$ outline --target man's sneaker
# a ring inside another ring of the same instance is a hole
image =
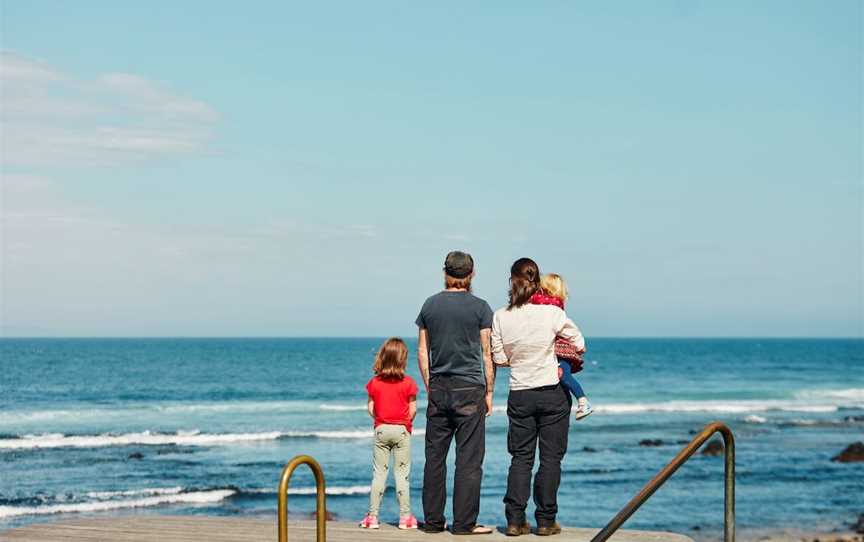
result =
[[[361,528],[368,529],[379,529],[380,527],[377,516],[372,515],[368,513],[364,518],[359,525]]]
[[[589,401],[585,400],[584,402],[580,401],[577,407],[575,414],[575,419],[580,420],[588,416],[593,413],[593,409]]]
[[[416,518],[413,514],[401,515],[399,521],[398,528],[403,530],[414,529],[418,529],[418,522]]]

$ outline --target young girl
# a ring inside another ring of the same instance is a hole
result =
[[[562,383],[572,394],[577,400],[577,407],[575,418],[580,421],[594,411],[581,386],[572,374],[582,370],[582,352],[575,351],[570,344],[562,340],[558,340],[554,346],[559,363],[559,377]],[[563,311],[565,301],[568,296],[568,292],[566,284],[562,277],[551,272],[541,277],[540,283],[541,291],[535,293],[531,300],[531,304],[549,304],[559,306]]]
[[[418,388],[414,380],[405,374],[408,350],[404,342],[398,338],[390,338],[385,341],[377,353],[373,367],[374,377],[367,383],[368,400],[367,409],[374,422],[373,473],[368,513],[360,524],[361,528],[376,529],[380,527],[378,517],[381,500],[384,494],[391,455],[394,460],[394,476],[400,511],[399,529],[417,529],[418,521],[411,512],[409,479],[411,458],[411,442],[412,422],[416,414],[416,399]]]

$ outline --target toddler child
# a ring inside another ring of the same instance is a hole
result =
[[[399,529],[416,529],[418,525],[417,518],[411,513],[409,475],[410,475],[412,422],[416,414],[416,399],[418,388],[414,380],[405,374],[408,350],[403,340],[391,337],[385,341],[377,353],[373,367],[374,376],[366,386],[368,397],[367,409],[374,422],[373,473],[368,513],[360,524],[361,528],[376,529],[380,527],[378,519],[380,504],[385,491],[390,461],[392,456],[397,499],[400,509]]]
[[[582,370],[582,352],[576,351],[574,347],[562,338],[555,342],[555,352],[559,362],[559,377],[562,383],[572,394],[577,400],[577,409],[574,418],[581,420],[592,413],[593,409],[581,386],[572,374]],[[541,288],[531,299],[532,304],[548,304],[557,306],[563,310],[565,301],[568,296],[568,292],[566,284],[562,277],[552,272],[541,277],[540,284]]]

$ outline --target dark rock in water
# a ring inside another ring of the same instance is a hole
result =
[[[130,454],[127,459],[136,460],[140,460],[144,458],[144,457],[143,453],[139,452],[135,452],[131,454]]]
[[[690,444],[688,443],[691,441],[683,440],[679,440],[678,439],[677,444],[682,445]]]
[[[700,531],[701,529],[701,527],[697,525],[692,527],[691,526],[691,530],[696,531]]]
[[[639,446],[648,447],[655,447],[664,445],[664,442],[660,439],[644,439],[639,442]]]
[[[582,450],[583,452],[590,453],[595,453],[598,451],[592,447],[584,446]]]
[[[844,421],[848,423],[860,422],[864,422],[864,416],[860,415],[851,415],[853,416],[848,416],[844,417]]]
[[[864,534],[864,513],[859,515],[857,522],[851,525],[853,531],[859,534]]]
[[[851,444],[839,454],[831,459],[831,461],[844,463],[853,462],[860,462],[864,461],[864,442],[859,442]]]
[[[724,451],[724,446],[722,441],[718,439],[715,439],[708,442],[704,447],[702,451],[702,455],[711,456],[718,456],[723,455]]]

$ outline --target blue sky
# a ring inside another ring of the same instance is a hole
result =
[[[407,3],[2,2],[3,142],[2,332],[6,335],[187,336],[412,335],[415,315],[424,298],[440,288],[443,257],[449,249],[470,250],[478,264],[475,292],[496,308],[504,303],[509,263],[524,255],[568,279],[573,296],[567,310],[589,336],[862,336],[862,8],[860,2],[543,2]]]

